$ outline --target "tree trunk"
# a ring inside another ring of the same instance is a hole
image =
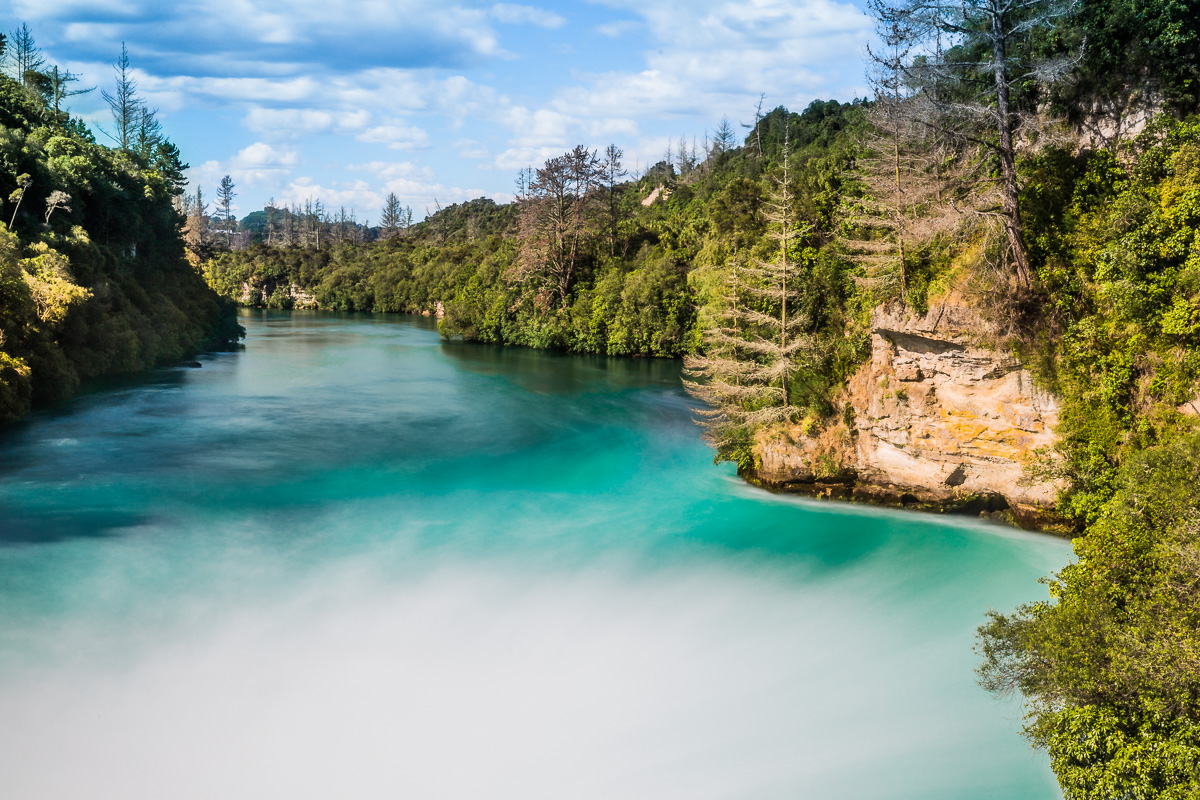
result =
[[[1003,12],[993,6],[992,16],[994,73],[997,92],[997,109],[999,142],[998,153],[1001,169],[1002,208],[1005,219],[1007,234],[1016,264],[1018,282],[1027,288],[1030,284],[1030,270],[1027,250],[1025,246],[1019,204],[1019,191],[1013,140],[1013,127],[1010,109],[1009,86],[1007,78],[1005,38]]]

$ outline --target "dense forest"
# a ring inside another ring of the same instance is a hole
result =
[[[80,91],[71,87],[77,76],[45,62],[27,27],[0,38],[6,74],[0,76],[0,198],[6,199],[0,221],[0,424],[20,418],[33,407],[52,403],[71,395],[86,380],[174,362],[203,349],[227,347],[241,335],[232,304],[217,297],[186,257],[177,202],[183,190],[185,165],[149,109],[138,99],[125,53],[117,62],[117,87],[109,102],[114,108],[115,147],[100,145],[84,123],[64,110],[65,101]]]
[[[838,393],[867,356],[870,310],[883,305],[917,314],[952,293],[977,308],[989,324],[980,339],[1021,359],[1060,401],[1059,446],[1030,467],[1061,480],[1060,510],[1075,528],[1077,561],[1049,581],[1050,599],[993,617],[980,629],[981,683],[996,693],[1020,692],[1027,701],[1026,735],[1048,751],[1064,791],[1071,800],[1195,797],[1200,788],[1200,435],[1195,422],[1200,363],[1200,4],[1193,0],[972,1],[951,5],[913,0],[872,0],[878,38],[867,65],[875,96],[859,102],[815,101],[799,114],[782,107],[760,114],[740,142],[726,121],[700,148],[684,139],[644,175],[627,176],[618,149],[576,148],[518,176],[517,202],[503,207],[484,199],[442,209],[422,222],[374,231],[381,237],[329,236],[320,245],[295,234],[208,256],[204,273],[223,296],[250,304],[443,314],[442,334],[470,340],[614,355],[687,356],[690,388],[712,404],[707,428],[721,458],[753,470],[752,435],[765,426],[802,423],[811,434],[845,419]]]

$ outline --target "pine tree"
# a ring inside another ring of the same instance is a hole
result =
[[[860,196],[846,195],[843,225],[852,229],[852,236],[842,238],[843,246],[864,271],[859,281],[873,290],[879,299],[895,297],[905,304],[909,286],[908,264],[917,216],[928,198],[930,184],[922,174],[921,136],[915,129],[911,114],[906,109],[910,88],[904,76],[913,37],[910,19],[903,17],[878,17],[875,24],[884,50],[868,47],[870,62],[868,79],[875,91],[875,101],[868,113],[869,125],[861,138],[855,173],[862,189]],[[934,193],[940,189],[939,181],[932,183]]]
[[[600,165],[601,178],[607,195],[609,239],[610,243],[610,256],[615,256],[615,245],[617,237],[617,229],[620,215],[618,187],[620,179],[628,174],[623,165],[622,161],[624,154],[622,150],[614,144],[610,144],[606,149],[604,159]]]
[[[69,89],[70,84],[78,82],[81,78],[68,70],[60,70],[58,66],[54,66],[47,74],[49,78],[51,93],[51,100],[55,114],[59,114],[63,112],[62,104],[68,98],[89,93],[95,90],[95,86],[84,89]]]
[[[403,211],[398,199],[394,192],[390,192],[387,196],[382,211],[381,222],[381,226],[384,238],[390,238],[396,235],[401,225]]]
[[[116,91],[112,94],[102,90],[102,96],[110,108],[113,120],[114,131],[111,137],[122,149],[129,151],[135,140],[139,124],[142,118],[142,104],[138,98],[136,91],[137,85],[132,73],[127,47],[123,41],[120,58],[113,64],[117,78]]]
[[[805,231],[797,229],[792,208],[794,201],[788,166],[789,146],[786,129],[782,175],[776,181],[764,215],[772,226],[767,235],[780,244],[776,258],[770,261],[759,260],[748,266],[736,265],[725,285],[719,324],[705,332],[705,355],[685,358],[685,386],[692,395],[707,402],[710,408],[700,411],[708,438],[716,445],[720,456],[728,456],[730,448],[760,426],[794,419],[799,409],[792,402],[793,384],[802,362],[811,354],[812,340],[807,333],[809,321],[798,309],[800,270],[790,251]]]
[[[217,195],[218,207],[226,240],[226,247],[230,246],[232,233],[234,229],[234,218],[232,212],[232,202],[236,194],[234,190],[235,186],[230,175],[224,175],[219,185]]]
[[[30,87],[36,81],[36,77],[41,74],[46,62],[27,25],[23,22],[20,27],[10,33],[5,50],[5,62],[6,70],[12,78],[26,87]]]
[[[1000,208],[1017,285],[1030,286],[1031,270],[1019,201],[1020,183],[1016,165],[1018,132],[1032,117],[1020,111],[1014,94],[1034,85],[1048,85],[1065,77],[1080,57],[1037,58],[1031,40],[1074,12],[1078,0],[962,0],[952,3],[945,0],[870,0],[870,10],[883,27],[900,26],[909,31],[908,46],[926,52],[906,63],[903,77],[908,85],[932,89],[921,94],[922,103],[910,107],[930,111],[922,122],[945,134],[986,147],[992,155],[998,177]],[[943,49],[943,36],[950,47]]]

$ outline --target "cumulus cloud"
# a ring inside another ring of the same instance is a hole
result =
[[[851,0],[592,0],[588,23],[557,40],[589,56],[575,64],[543,45],[548,34],[528,29],[563,30],[565,16],[534,5],[476,0],[453,0],[441,7],[422,0],[296,0],[284,8],[267,0],[239,0],[216,14],[207,0],[55,0],[12,0],[15,16],[28,20],[51,56],[91,83],[111,84],[111,61],[126,40],[141,93],[166,115],[193,113],[190,121],[219,108],[224,127],[193,150],[194,176],[209,184],[226,172],[245,185],[300,200],[314,192],[327,192],[326,202],[368,208],[390,190],[400,189],[416,209],[438,196],[444,204],[484,193],[455,187],[476,181],[462,169],[507,172],[540,162],[579,143],[599,148],[612,141],[626,150],[628,162],[659,160],[668,136],[698,135],[727,115],[735,122],[749,120],[760,92],[766,92],[768,109],[783,104],[798,110],[816,96],[847,98],[862,91],[861,54],[871,23]],[[363,174],[343,182],[346,161],[368,162],[400,151],[438,166],[435,174]],[[106,113],[94,95],[79,100],[86,116]],[[520,71],[507,61],[507,46],[523,55]],[[241,128],[223,123],[241,116]],[[507,178],[488,178],[508,189]]]
[[[288,178],[301,163],[300,153],[293,148],[273,146],[263,142],[255,142],[224,160],[210,160],[188,170],[189,186],[203,188],[210,198],[215,194],[215,189],[224,175],[229,175],[236,185],[243,189],[273,187]],[[254,210],[253,204],[234,204],[235,211]]]
[[[749,119],[760,92],[767,94],[767,109],[782,104],[798,110],[817,97],[850,97],[863,92],[861,54],[871,32],[870,20],[851,3],[838,0],[751,0],[743,3],[726,0],[596,0],[637,18],[604,24],[595,29],[602,35],[618,38],[636,30],[645,30],[651,42],[640,63],[600,73],[579,74],[539,107],[513,106],[502,117],[511,132],[509,147],[496,158],[496,167],[509,168],[523,166],[579,140],[599,147],[604,141],[621,140],[629,157],[650,162],[661,158],[667,140],[660,128],[676,120],[681,132],[702,135],[696,124],[714,125],[723,116]]]

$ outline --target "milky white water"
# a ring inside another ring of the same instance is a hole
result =
[[[1036,579],[1067,563],[1067,543],[980,523],[774,496],[745,486],[700,443],[675,362],[584,358],[440,342],[427,321],[363,316],[274,312],[248,314],[245,351],[204,357],[202,370],[170,370],[90,394],[0,435],[0,798],[445,798],[596,799],[921,798],[1060,798],[1046,761],[1019,738],[1020,706],[997,701],[974,685],[973,631],[988,610],[1044,597]]]

